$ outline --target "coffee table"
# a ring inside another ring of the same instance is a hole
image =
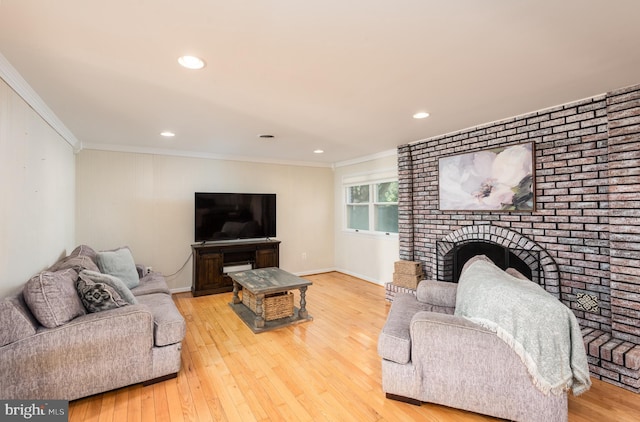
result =
[[[233,281],[233,299],[229,304],[236,313],[249,327],[254,333],[258,333],[312,320],[306,308],[306,289],[313,283],[309,281],[276,267],[233,272],[227,274]],[[266,295],[287,292],[298,288],[300,292],[300,308],[294,307],[292,316],[266,321],[263,315],[263,304]],[[255,312],[243,304],[238,294],[240,286],[255,296],[256,307]]]

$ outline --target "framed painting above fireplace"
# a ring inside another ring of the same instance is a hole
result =
[[[535,211],[534,164],[534,143],[527,143],[443,157],[439,159],[438,168],[439,198],[439,209],[445,211],[458,211],[462,210],[477,211]]]

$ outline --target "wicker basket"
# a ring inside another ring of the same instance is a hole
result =
[[[412,275],[395,273],[393,275],[393,284],[400,287],[411,289],[416,289],[421,280],[425,277],[423,274]]]
[[[286,292],[265,296],[262,304],[263,310],[262,315],[265,320],[269,321],[287,317],[294,315],[294,294]],[[242,293],[242,303],[249,308],[252,312],[256,313],[256,300],[255,295],[243,288]]]
[[[406,261],[402,260],[394,262],[394,269],[395,273],[401,274],[414,275],[419,275],[423,273],[422,267],[422,263],[418,261]]]
[[[418,261],[405,261],[401,260],[394,263],[394,267],[395,271],[393,275],[393,284],[400,287],[415,290],[420,281],[424,278],[422,267],[422,263]]]

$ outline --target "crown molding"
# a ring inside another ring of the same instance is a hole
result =
[[[397,155],[397,149],[391,149],[393,150],[388,150],[377,153],[371,155],[360,157],[355,159],[338,162],[337,161],[334,165],[335,168],[353,165],[370,161],[391,156]]]
[[[265,164],[271,164],[291,166],[329,168],[333,168],[330,163],[311,162],[273,159],[247,156],[240,156],[216,154],[182,150],[139,147],[112,144],[84,143],[82,149],[87,150],[92,150],[144,154],[170,156],[206,159],[230,161],[251,162]]]
[[[0,78],[4,80],[38,115],[71,146],[76,153],[82,149],[82,144],[46,104],[42,99],[2,54],[0,52]]]

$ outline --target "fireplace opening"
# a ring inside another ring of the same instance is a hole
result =
[[[495,263],[500,269],[514,268],[530,280],[534,281],[539,272],[539,259],[534,259],[534,268],[518,256],[523,256],[523,252],[530,256],[535,251],[512,250],[496,243],[485,241],[473,241],[454,244],[447,248],[449,252],[439,257],[441,261],[438,263],[439,279],[443,281],[458,282],[464,264],[470,259],[478,255],[485,255]]]

